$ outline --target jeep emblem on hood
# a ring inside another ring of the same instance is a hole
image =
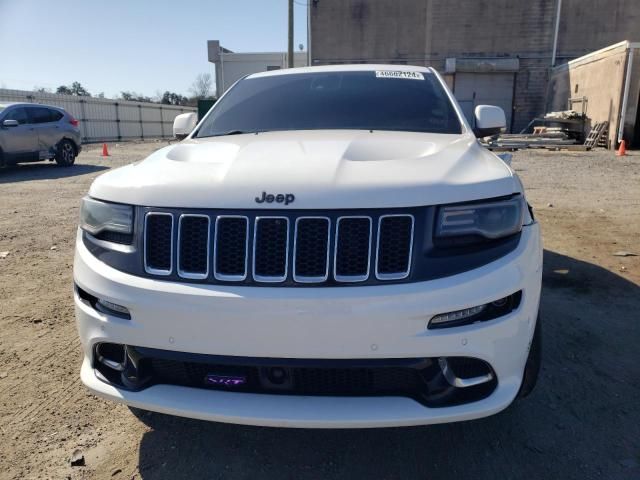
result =
[[[261,197],[256,197],[255,200],[256,203],[273,203],[274,201],[278,203],[283,203],[287,205],[291,203],[295,200],[295,196],[291,193],[281,194],[269,194],[263,190]]]

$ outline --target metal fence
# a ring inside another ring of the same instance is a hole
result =
[[[63,108],[80,121],[80,127],[83,143],[171,137],[173,121],[176,116],[182,113],[197,111],[192,107],[165,105],[150,103],[56,94],[16,90],[0,89],[0,102],[26,102],[57,106]]]

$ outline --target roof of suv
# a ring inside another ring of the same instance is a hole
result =
[[[431,67],[404,65],[388,64],[342,64],[338,65],[332,65],[292,68],[255,73],[247,76],[246,78],[258,78],[263,77],[302,73],[344,72],[359,71],[369,71],[388,70],[408,72],[420,72],[425,73],[434,71]]]
[[[41,104],[37,103],[21,102],[8,102],[4,103],[0,103],[0,108],[7,108],[13,106],[20,106],[41,107],[50,108],[61,111],[61,112],[65,112],[64,108],[53,105]]]

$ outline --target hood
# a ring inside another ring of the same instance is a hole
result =
[[[508,195],[520,191],[520,185],[510,168],[496,156],[480,146],[472,135],[451,135],[402,132],[338,131],[304,131],[270,132],[189,140],[157,150],[145,160],[102,174],[92,185],[90,195],[95,198],[128,204],[161,207],[252,209],[258,208],[323,209],[406,207],[460,202]],[[266,196],[293,195],[295,200],[287,206],[283,203],[256,202]]]

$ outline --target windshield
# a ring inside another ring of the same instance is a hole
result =
[[[195,136],[200,137],[281,130],[347,129],[382,130],[461,134],[461,124],[445,91],[434,74],[427,72],[404,72],[386,70],[380,71],[328,72],[289,74],[249,78],[240,81],[218,102]]]

